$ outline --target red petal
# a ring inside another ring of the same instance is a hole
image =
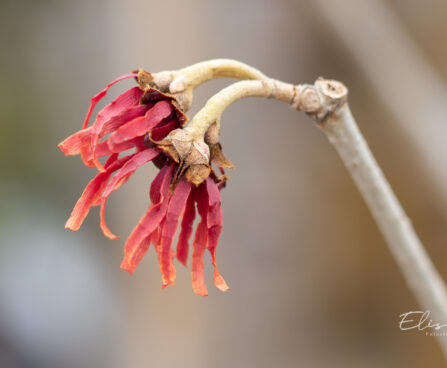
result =
[[[163,279],[163,284],[173,284],[173,280],[171,276],[170,272],[173,267],[173,264],[171,248],[172,242],[176,232],[179,218],[185,210],[186,203],[191,191],[191,184],[184,178],[182,178],[176,187],[174,192],[169,201],[169,205],[167,210],[161,238],[161,258],[160,267]]]
[[[105,173],[99,173],[95,178],[91,180],[85,188],[81,196],[77,202],[70,216],[65,225],[65,228],[75,231],[79,230],[84,220],[88,214],[91,206],[96,202],[104,188],[111,174]]]
[[[201,221],[197,227],[193,244],[193,250],[191,270],[192,278],[192,285],[194,293],[200,295],[204,296],[208,295],[204,279],[204,267],[203,258],[207,243],[208,234],[207,221],[208,199],[208,195],[205,187],[202,183],[195,192],[195,199],[196,197],[198,211],[201,217]]]
[[[58,146],[62,152],[66,155],[74,155],[79,154],[82,146],[89,143],[91,139],[91,128],[87,128],[82,130],[81,130],[70,136],[65,139],[65,140],[58,144]]]
[[[96,147],[96,152],[95,154],[97,158],[109,155],[113,153],[119,153],[136,147],[143,148],[148,148],[144,144],[142,136],[125,142],[120,143],[116,145],[111,145],[109,140],[104,141],[99,143]],[[89,166],[92,166],[93,155],[91,150],[89,146],[85,146],[89,148],[85,150],[87,151],[83,151],[83,156]]]
[[[178,119],[175,119],[168,121],[157,126],[151,130],[151,132],[150,137],[155,141],[159,141],[166,137],[167,134],[171,131],[180,127],[180,125]]]
[[[176,270],[175,263],[174,265],[173,259],[175,255],[174,251],[171,251],[170,258],[171,259],[170,264],[170,269],[169,276],[170,274],[169,283],[170,285],[174,285],[174,283],[176,279]]]
[[[145,105],[141,105],[133,106],[125,110],[121,113],[109,119],[104,125],[99,137],[100,139],[107,134],[112,132],[119,128],[120,126],[137,117],[145,114],[145,112],[151,107],[150,103]],[[91,147],[92,127],[88,127],[88,128],[81,130],[70,136],[60,143],[58,147],[63,151],[65,155],[75,155],[80,153],[81,147],[86,146]]]
[[[189,243],[189,239],[192,233],[192,229],[195,216],[195,202],[194,198],[193,193],[191,193],[186,204],[186,206],[181,225],[181,230],[178,241],[177,248],[177,258],[180,262],[186,266],[187,262]]]
[[[213,266],[216,266],[215,258],[216,254],[216,249],[218,242],[219,237],[222,230],[223,218],[221,206],[220,192],[219,192],[218,188],[213,179],[207,178],[205,184],[208,195],[208,210],[207,214],[208,240],[208,248],[211,254]]]
[[[208,196],[208,209],[207,216],[208,238],[208,250],[210,251],[214,268],[213,278],[216,287],[222,291],[226,292],[229,288],[224,279],[219,272],[216,263],[216,250],[221,232],[222,232],[223,218],[220,194],[219,190],[213,179],[209,177],[205,183]]]
[[[166,218],[161,221],[161,222],[157,228],[155,229],[151,235],[151,238],[154,245],[155,251],[156,251],[159,263],[161,264],[161,243],[162,229],[163,229]],[[175,265],[171,261],[170,268],[170,276],[168,280],[165,280],[162,275],[162,288],[166,288],[169,284],[173,284],[176,278],[176,272]]]
[[[106,95],[108,90],[111,86],[124,79],[137,77],[137,74],[128,74],[130,75],[125,75],[118,78],[108,84],[105,89],[104,89],[97,94],[93,97],[91,99],[91,103],[84,122],[82,128],[84,129],[88,126],[88,122],[95,107],[98,102]]]
[[[110,138],[110,142],[114,144],[120,143],[138,136],[143,136],[149,131],[157,125],[164,119],[168,117],[172,112],[172,106],[170,102],[166,100],[157,102],[150,110],[148,110],[144,117],[140,117],[135,119],[120,127]]]
[[[144,137],[138,137],[121,143],[115,144],[113,144],[108,141],[107,141],[108,150],[111,152],[121,152],[135,147],[140,149],[144,149],[148,147],[144,144]],[[102,142],[102,143],[106,143],[107,142]]]
[[[155,228],[151,235],[152,241],[155,247],[157,254],[159,254],[161,242],[162,231],[165,220],[165,218],[163,218],[158,227]]]
[[[81,147],[80,152],[81,158],[85,166],[92,167],[94,167],[93,161],[89,160],[89,156],[91,156],[91,150],[90,146],[86,145],[85,145]]]
[[[160,223],[154,230],[151,234],[150,236],[153,244],[154,244],[154,248],[157,254],[158,261],[160,264],[161,260],[161,253],[160,249],[161,243],[161,238],[162,230],[164,223],[164,218]]]
[[[100,135],[106,122],[111,118],[118,115],[128,108],[132,106],[138,105],[141,97],[143,93],[138,87],[133,87],[119,96],[113,101],[98,112],[96,119],[92,126],[91,147],[94,157],[97,143]],[[99,160],[95,157],[92,158],[98,170],[102,171],[104,170]]]
[[[150,246],[151,242],[153,243],[153,241],[151,235],[149,235],[142,240],[138,247],[136,247],[132,256],[132,262],[135,266],[133,267],[132,271],[127,270],[132,274],[132,273],[140,262],[146,253]],[[121,264],[121,268],[125,269],[127,268],[123,268],[123,264]],[[156,248],[156,246],[154,243],[154,247]]]
[[[168,166],[164,166],[154,179],[151,184],[149,193],[150,199],[153,204],[157,204],[163,200],[164,192],[164,185],[166,185],[165,181],[166,183],[165,171],[168,170]]]
[[[91,207],[99,204],[100,197],[112,173],[120,168],[127,161],[128,157],[118,160],[117,159],[118,155],[112,155],[106,163],[106,172],[100,173],[88,183],[81,196],[77,202],[70,216],[65,225],[65,228],[75,231],[79,230]]]
[[[203,257],[206,247],[207,235],[207,231],[206,222],[204,222],[202,217],[202,220],[199,224],[196,230],[195,238],[193,244],[193,250],[191,271],[192,279],[192,286],[194,293],[199,295],[206,296],[208,295],[207,290],[204,279],[204,266]]]
[[[100,224],[101,228],[103,231],[104,235],[111,239],[115,239],[118,237],[113,234],[107,226],[105,220],[105,208],[107,200],[111,193],[125,183],[135,171],[138,167],[150,161],[157,156],[160,152],[160,150],[155,148],[149,148],[136,154],[135,154],[125,163],[119,171],[112,179],[108,184],[103,193],[101,197]]]
[[[217,267],[214,268],[213,276],[213,280],[216,287],[223,292],[225,292],[229,290],[230,289],[224,279],[219,272]]]
[[[124,257],[121,264],[121,268],[128,271],[129,273],[133,273],[137,266],[139,260],[135,257],[144,240],[153,233],[165,216],[168,205],[168,201],[169,187],[172,176],[174,165],[170,165],[164,167],[157,176],[156,180],[161,182],[160,189],[160,193],[158,197],[159,201],[150,205],[149,209],[139,222],[130,235],[126,242],[124,250]],[[153,238],[152,240],[155,245],[155,241]]]

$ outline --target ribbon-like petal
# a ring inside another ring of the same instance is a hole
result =
[[[100,173],[88,183],[76,204],[70,216],[65,225],[65,228],[75,231],[79,230],[80,227],[88,214],[91,207],[99,204],[100,198],[113,172],[119,169],[129,160],[129,156],[117,160],[118,155],[114,154],[108,159],[105,166],[106,168],[106,172]]]
[[[163,285],[173,284],[174,280],[172,279],[170,270],[174,268],[171,248],[172,242],[176,232],[179,218],[185,210],[186,204],[191,191],[191,184],[184,178],[182,178],[176,187],[172,196],[170,197],[169,204],[166,214],[161,236],[161,258],[160,267],[163,279]]]
[[[121,126],[118,130],[111,135],[109,141],[112,144],[118,144],[139,136],[144,136],[149,131],[160,123],[172,113],[172,104],[167,100],[163,100],[156,103],[152,108],[148,110],[144,116],[138,117]]]
[[[110,87],[122,80],[130,78],[134,78],[138,76],[138,74],[127,74],[129,75],[124,75],[120,77],[119,77],[111,82],[102,90],[94,96],[91,99],[90,107],[89,108],[85,119],[83,123],[82,129],[85,129],[88,125],[89,120],[94,109],[96,105],[107,93]]]
[[[163,219],[167,211],[168,203],[169,188],[173,173],[174,165],[170,165],[164,167],[157,176],[160,189],[158,193],[154,193],[155,191],[151,191],[151,198],[158,200],[151,204],[146,213],[141,219],[128,238],[124,248],[124,257],[121,264],[121,268],[132,274],[138,265],[139,259],[136,257],[143,242],[148,236],[150,236],[159,225]]]
[[[111,239],[119,238],[114,234],[113,234],[106,224],[105,217],[105,209],[107,200],[111,193],[123,185],[135,171],[139,167],[152,160],[160,154],[160,150],[156,148],[148,148],[146,150],[133,154],[131,158],[127,161],[107,185],[101,197],[100,220],[100,226],[105,236],[109,237]]]
[[[189,246],[189,239],[192,233],[193,228],[193,224],[195,217],[195,207],[194,190],[190,195],[186,204],[181,225],[181,229],[177,245],[177,258],[182,264],[186,266],[187,262]]]
[[[100,135],[106,122],[111,118],[118,115],[124,111],[129,107],[138,105],[140,103],[140,99],[143,93],[138,87],[133,87],[119,96],[113,101],[98,112],[96,119],[92,126],[91,143],[91,147],[93,154],[93,162],[100,172],[105,170],[99,160],[95,156],[96,146],[99,140]]]

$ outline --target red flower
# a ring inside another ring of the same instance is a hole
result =
[[[124,255],[121,268],[133,273],[152,242],[157,253],[161,271],[163,288],[174,283],[176,274],[173,259],[175,255],[180,262],[186,265],[190,238],[197,205],[197,209],[201,219],[196,231],[193,242],[192,261],[192,284],[195,294],[208,295],[204,280],[203,257],[206,247],[210,251],[214,268],[214,283],[221,291],[227,291],[228,287],[218,270],[216,264],[216,248],[222,228],[222,210],[219,190],[224,184],[209,168],[209,157],[205,163],[202,157],[199,165],[189,165],[194,168],[188,171],[184,164],[167,152],[165,138],[170,132],[183,126],[187,119],[173,97],[156,89],[150,83],[150,74],[141,71],[137,74],[126,75],[115,80],[90,100],[91,104],[81,130],[69,137],[59,144],[59,148],[67,155],[80,154],[84,163],[88,166],[97,168],[99,172],[87,185],[67,221],[65,227],[74,231],[79,229],[92,206],[100,206],[100,223],[103,234],[112,239],[117,238],[105,224],[105,208],[107,200],[111,193],[125,183],[139,166],[151,161],[160,169],[150,188],[150,206],[130,235],[125,244]],[[88,127],[88,123],[95,105],[104,97],[111,86],[122,79],[138,77],[139,86],[130,89],[119,96],[112,102],[99,111],[92,126]],[[181,228],[176,253],[172,249],[172,244],[177,228],[181,218]],[[125,150],[136,149],[133,153],[119,157]],[[108,156],[104,166],[99,159]],[[209,151],[209,147],[205,144],[205,151]]]

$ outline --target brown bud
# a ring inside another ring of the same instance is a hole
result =
[[[188,110],[181,107],[183,105],[177,99],[174,95],[173,97],[172,104],[174,108],[177,119],[179,120],[180,126],[184,126],[188,120],[188,116],[183,112]]]
[[[167,147],[171,147],[177,152],[178,156],[182,159],[186,158],[190,151],[192,146],[192,139],[186,131],[182,129],[175,129],[168,134],[162,141],[156,141],[152,140],[158,147],[166,151],[168,151]]]
[[[164,151],[171,159],[177,163],[181,162],[180,161],[180,158],[177,152],[173,147],[172,145],[158,145],[158,147]]]
[[[224,155],[222,151],[222,147],[220,143],[218,143],[210,146],[210,159],[213,164],[220,168],[230,168],[230,169],[234,168],[234,166]]]
[[[211,172],[211,169],[209,165],[203,164],[196,164],[198,165],[193,165],[189,166],[185,173],[185,177],[188,181],[197,186],[207,179]]]
[[[181,129],[177,129],[171,132],[170,132],[166,138],[170,140],[171,141],[173,146],[178,153],[181,158],[185,158],[189,153],[191,151],[192,145],[192,139],[190,135],[185,130]]]
[[[153,78],[151,73],[146,71],[142,69],[139,69],[138,72],[138,77],[137,77],[140,89],[144,91],[148,90],[149,89],[153,86]]]
[[[200,164],[204,164],[208,165],[210,160],[210,153],[209,148],[207,144],[203,142],[193,142],[192,146],[186,158],[185,159],[185,163],[188,165]]]
[[[175,186],[183,173],[187,180],[196,185],[198,185],[206,179],[210,175],[211,169],[209,164],[210,160],[210,153],[208,145],[202,141],[194,141],[189,133],[182,129],[177,129],[172,131],[161,141],[153,141],[154,143],[176,162],[179,164],[178,168],[173,179],[173,185]]]

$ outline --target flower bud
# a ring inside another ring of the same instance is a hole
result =
[[[161,141],[154,141],[154,143],[176,162],[180,164],[174,177],[174,187],[180,179],[180,176],[184,173],[187,180],[193,184],[198,185],[204,181],[211,174],[210,161],[210,150],[208,145],[202,141],[195,141],[188,132],[182,129],[177,129],[170,132],[166,138]]]

